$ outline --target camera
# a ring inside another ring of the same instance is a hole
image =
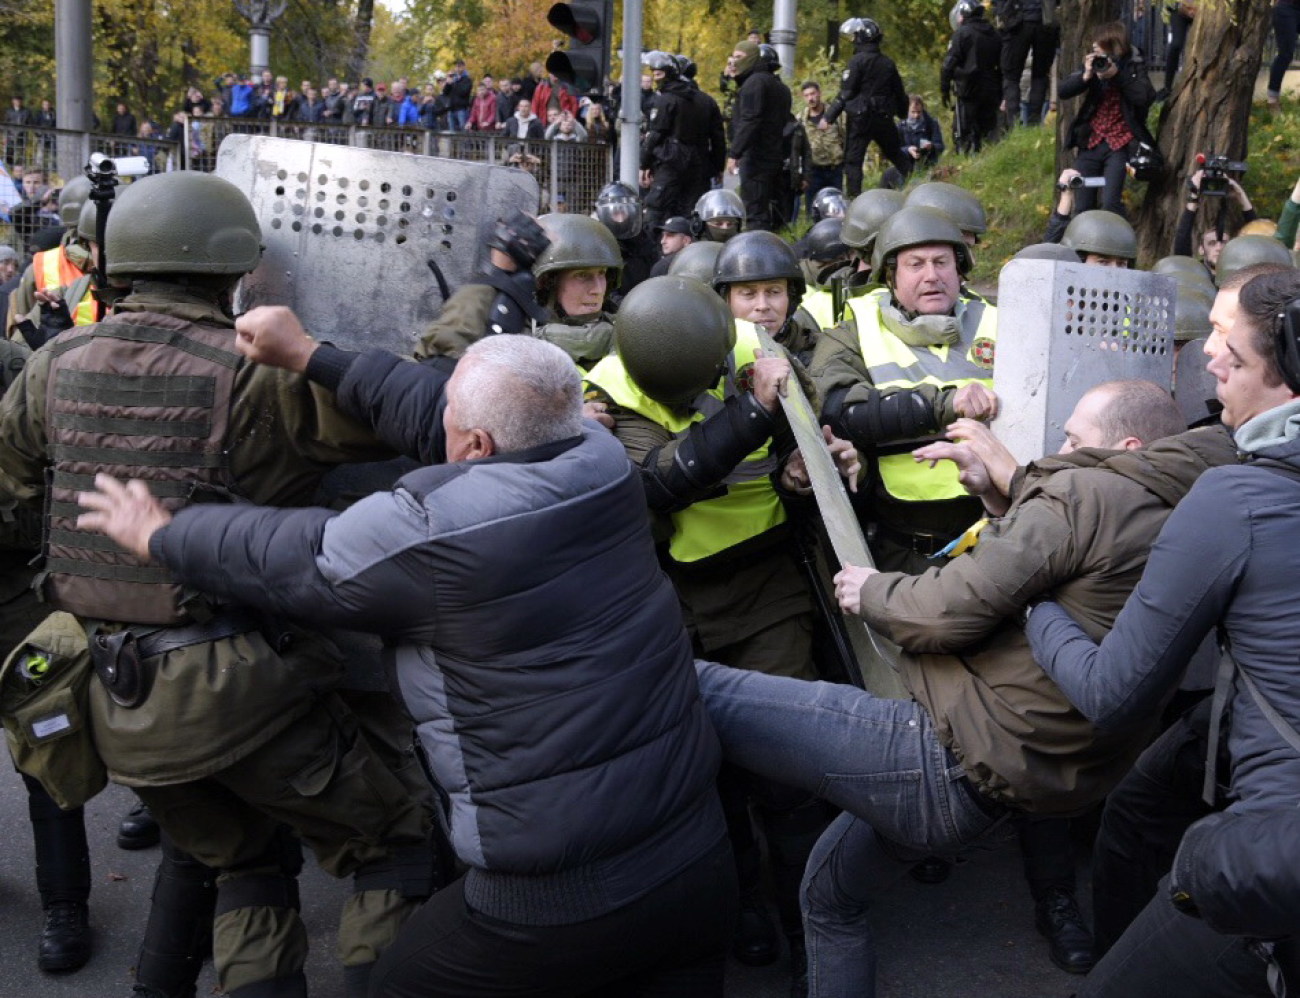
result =
[[[1100,73],[1106,71],[1111,65],[1111,60],[1107,55],[1099,54],[1094,57],[1092,64],[1092,69],[1094,73]]]
[[[1106,182],[1105,177],[1092,177],[1076,176],[1070,178],[1068,182],[1062,183],[1058,182],[1056,186],[1058,191],[1063,191],[1067,189],[1076,190],[1083,188],[1101,188],[1105,186]]]
[[[1229,160],[1226,155],[1211,154],[1198,154],[1196,161],[1203,173],[1200,189],[1201,194],[1208,197],[1224,197],[1229,193],[1229,174],[1243,175],[1247,169],[1247,163]]]

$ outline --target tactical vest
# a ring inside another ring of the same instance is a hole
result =
[[[36,254],[33,259],[32,265],[36,291],[43,291],[55,288],[69,289],[81,279],[86,291],[77,303],[68,300],[67,304],[75,326],[89,325],[97,321],[97,305],[89,284],[83,280],[85,273],[68,259],[63,247],[59,246]]]
[[[673,560],[682,563],[698,562],[771,530],[786,520],[785,509],[770,479],[777,466],[769,440],[746,457],[725,479],[726,494],[698,502],[670,515],[674,527],[668,550]],[[615,403],[652,421],[679,437],[685,436],[694,424],[719,411],[727,398],[737,394],[736,372],[753,361],[760,346],[754,324],[737,321],[737,341],[730,357],[722,384],[699,395],[685,415],[646,396],[632,380],[617,355],[611,355],[590,371],[589,382],[603,390]]]
[[[858,333],[859,346],[871,385],[882,391],[908,388],[925,384],[945,388],[958,388],[974,382],[992,388],[993,355],[997,329],[996,310],[982,301],[964,296],[960,340],[955,346],[910,347],[886,329],[880,319],[880,305],[891,297],[888,289],[881,288],[846,302],[846,315],[854,319]],[[893,499],[912,502],[949,500],[969,495],[958,481],[958,471],[952,462],[941,462],[935,467],[915,461],[909,453],[881,455],[877,459],[882,486]]]
[[[77,493],[93,489],[94,475],[101,471],[120,479],[140,479],[170,512],[187,505],[204,486],[229,488],[225,443],[235,374],[243,359],[234,351],[232,330],[195,324],[157,314],[133,313],[116,315],[85,332],[69,331],[52,343],[46,409],[52,476],[50,483],[42,590],[52,606],[84,617],[168,626],[190,620],[182,601],[185,594],[165,567],[141,562],[105,536],[76,529]]]

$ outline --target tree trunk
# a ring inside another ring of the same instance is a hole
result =
[[[1090,37],[1094,29],[1107,22],[1122,19],[1122,0],[1080,0],[1075,2],[1057,2],[1057,13],[1061,26],[1061,40],[1054,71],[1058,80],[1063,79],[1081,67],[1084,54],[1091,48]],[[1072,98],[1068,107],[1058,104],[1056,132],[1057,139],[1056,174],[1073,165],[1076,153],[1069,145],[1069,127],[1072,123],[1083,97]]]
[[[1141,258],[1152,260],[1169,254],[1185,193],[1185,179],[1194,171],[1193,158],[1198,152],[1226,154],[1231,160],[1245,160],[1250,107],[1271,15],[1271,5],[1255,0],[1213,0],[1199,4],[1173,91],[1162,111],[1157,138],[1166,158],[1167,168],[1162,178],[1149,184],[1144,202],[1135,218]]]
[[[349,64],[349,80],[359,80],[364,76],[369,54],[369,47],[374,11],[374,0],[359,0],[353,26],[354,48]]]

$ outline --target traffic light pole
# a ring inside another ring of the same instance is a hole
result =
[[[796,9],[795,0],[774,0],[773,11],[773,26],[770,37],[772,43],[777,50],[782,66],[781,74],[788,82],[795,79],[795,61],[797,34]]]
[[[624,0],[622,50],[622,84],[619,179],[634,190],[639,189],[641,95],[640,89],[643,9],[642,0]]]

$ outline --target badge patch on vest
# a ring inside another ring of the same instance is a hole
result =
[[[995,341],[988,337],[982,336],[975,339],[970,352],[972,361],[981,368],[990,370],[994,367],[995,351]]]
[[[742,394],[746,392],[751,392],[753,384],[753,363],[742,366],[736,373],[734,380],[738,393]]]

